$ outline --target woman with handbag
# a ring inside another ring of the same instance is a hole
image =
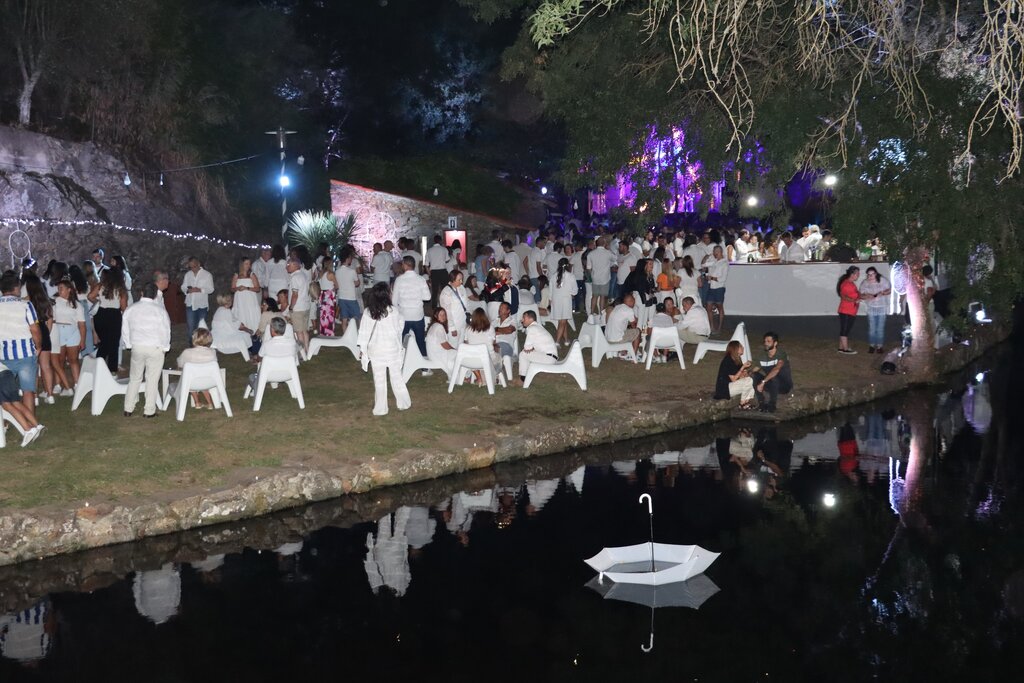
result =
[[[365,372],[369,364],[372,370],[374,385],[374,400],[373,415],[379,416],[388,414],[387,385],[389,375],[398,410],[405,410],[411,407],[411,399],[402,375],[402,335],[404,320],[392,306],[390,290],[386,282],[374,284],[368,295],[368,300],[359,325],[358,343],[361,363]]]
[[[452,338],[452,345],[457,346],[462,342],[468,322],[470,311],[466,292],[463,286],[463,275],[460,270],[456,269],[449,274],[449,284],[443,288],[439,295],[439,305],[446,310],[449,333]]]

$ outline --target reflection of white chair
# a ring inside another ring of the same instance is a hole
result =
[[[417,370],[445,370],[442,364],[431,360],[422,355],[414,337],[410,334],[406,340],[405,345],[405,352],[403,358],[402,373],[403,381],[407,383],[412,377]]]
[[[162,409],[166,410],[172,398],[176,401],[176,419],[183,422],[191,391],[210,391],[214,406],[219,409],[222,404],[227,417],[233,417],[226,390],[226,374],[216,361],[202,363],[185,363],[181,371],[171,370],[163,370],[164,392]],[[180,378],[176,384],[170,384],[170,377],[176,375]]]
[[[568,374],[574,378],[582,390],[587,391],[587,383],[584,360],[581,347],[578,341],[573,344],[565,358],[552,364],[531,363],[527,372],[525,380],[523,385],[524,389],[529,387],[535,375],[542,373],[557,374]]]
[[[737,326],[733,334],[728,341],[705,341],[698,343],[693,362],[696,365],[704,356],[708,351],[721,352],[726,352],[728,343],[732,341],[739,341],[743,347],[744,351],[741,357],[744,362],[751,360],[750,349],[745,327],[745,323],[741,322]]]
[[[493,395],[495,391],[495,378],[488,348],[485,344],[464,344],[459,345],[456,355],[453,371],[449,379],[448,392],[452,393],[455,385],[463,382],[467,370],[482,370],[489,394]],[[497,378],[503,387],[507,387],[504,375],[499,373]]]
[[[679,364],[681,369],[685,369],[685,363],[683,357],[682,344],[677,329],[674,327],[653,327],[651,333],[646,355],[646,369],[650,370],[653,356],[656,349],[675,349]]]
[[[272,356],[262,358],[257,374],[254,406],[253,407],[254,412],[260,409],[267,382],[275,383],[285,382],[292,397],[298,401],[300,409],[304,409],[304,401],[296,361],[291,357],[278,357]],[[248,398],[253,392],[253,387],[248,383],[242,398]]]
[[[75,389],[72,406],[72,410],[76,410],[84,399],[87,394],[92,393],[91,400],[90,413],[94,416],[100,415],[111,397],[127,394],[128,379],[116,379],[110,372],[105,362],[97,360],[95,356],[87,356],[82,360],[79,381]],[[140,385],[140,392],[144,392],[146,384],[144,380]]]
[[[340,336],[328,337],[321,336],[313,337],[310,341],[308,354],[308,358],[312,358],[318,354],[321,348],[348,348],[355,358],[358,359],[358,351],[357,346],[358,330],[354,319],[347,326],[344,334]]]
[[[611,356],[623,351],[627,352],[627,357],[635,363],[638,362],[633,347],[632,342],[624,342],[610,343],[607,339],[603,331],[600,327],[595,327],[593,335],[592,360],[591,364],[593,368],[598,368],[605,356]]]

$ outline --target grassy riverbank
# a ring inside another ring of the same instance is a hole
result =
[[[685,410],[710,400],[720,354],[711,354],[697,366],[692,365],[692,347],[686,348],[687,370],[681,371],[677,364],[653,365],[649,372],[639,365],[608,359],[596,371],[588,367],[589,392],[584,393],[566,376],[540,376],[530,389],[499,389],[493,398],[478,387],[459,387],[449,396],[442,374],[424,379],[417,374],[410,382],[413,409],[379,418],[371,416],[372,382],[346,350],[327,350],[300,368],[307,409],[300,410],[284,388],[267,392],[261,412],[253,413],[251,401],[240,398],[249,366],[237,355],[221,357],[235,414],[230,420],[223,413],[189,410],[183,423],[174,420],[173,409],[153,420],[122,417],[120,398],[112,399],[101,416],[89,416],[87,401],[77,412],[70,412],[70,399],[59,399],[55,406],[40,405],[37,415],[49,429],[42,439],[26,448],[19,448],[13,431],[0,463],[0,509],[11,510],[53,505],[78,507],[88,503],[127,504],[149,498],[165,499],[205,489],[227,487],[252,478],[253,471],[283,467],[330,468],[409,455],[408,449],[454,452],[487,446],[498,438],[519,433],[527,436],[566,425],[619,420],[624,413],[671,403]],[[829,341],[793,338],[784,341],[792,358],[798,393],[876,384],[881,390],[902,385],[902,379],[881,376],[876,370],[881,358],[874,355],[838,356]],[[781,401],[781,415],[786,416],[786,401]]]

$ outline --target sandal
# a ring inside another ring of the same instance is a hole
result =
[[[749,403],[742,403],[738,406],[740,410],[749,411],[753,410],[753,406],[752,403],[748,402]]]

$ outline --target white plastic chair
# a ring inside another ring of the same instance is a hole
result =
[[[12,414],[5,411],[0,406],[0,448],[6,447],[6,436],[5,431],[3,428],[3,422],[5,421],[11,424],[21,436],[24,436],[25,431]]]
[[[246,344],[240,339],[240,335],[231,335],[236,338],[226,339],[222,336],[214,336],[210,347],[224,354],[240,353],[245,361],[249,362],[250,358],[248,350],[252,343]]]
[[[73,411],[77,409],[87,394],[91,393],[90,413],[94,416],[100,415],[109,399],[115,396],[127,394],[128,378],[118,379],[112,376],[104,360],[99,362],[95,356],[87,356],[82,361],[79,379],[75,389],[72,406]],[[140,383],[140,393],[145,391],[146,381]]]
[[[520,304],[518,312],[516,315],[521,321],[522,314],[528,310],[532,311],[537,318],[538,322],[540,322],[539,309],[537,303],[531,303],[529,304]]]
[[[567,374],[573,377],[583,391],[587,391],[587,383],[584,360],[580,344],[577,340],[572,345],[566,357],[552,364],[545,364],[531,363],[523,385],[524,389],[528,388],[536,375],[541,373],[558,374]]]
[[[267,383],[285,382],[292,397],[296,399],[300,409],[304,409],[304,400],[299,377],[297,363],[293,357],[263,357],[257,372],[255,399],[253,406],[253,411],[259,411]],[[248,398],[253,392],[252,386],[247,383],[243,398]]]
[[[587,320],[582,324],[576,341],[580,344],[581,348],[592,348],[593,346],[595,337],[594,330],[599,328],[598,323],[592,321],[592,317],[588,316]]]
[[[405,342],[405,350],[403,358],[402,371],[403,381],[408,383],[417,370],[445,370],[442,364],[431,360],[422,355],[414,337],[410,334]]]
[[[172,398],[176,401],[176,421],[183,421],[187,405],[190,401],[190,391],[210,391],[214,406],[219,409],[222,405],[228,418],[233,416],[226,390],[226,371],[215,361],[201,363],[185,363],[181,371],[165,370],[163,374],[165,391],[161,408],[166,411]],[[170,385],[169,379],[172,375],[179,375],[179,382]]]
[[[653,327],[651,333],[646,354],[646,360],[645,364],[646,370],[650,370],[654,351],[658,349],[674,349],[677,355],[678,361],[681,369],[685,370],[685,363],[683,357],[682,343],[678,335],[677,327]]]
[[[459,344],[452,373],[449,379],[448,392],[452,393],[456,384],[460,384],[464,381],[467,370],[481,370],[485,379],[488,392],[492,396],[495,392],[495,375],[487,346],[483,344],[464,344]],[[502,387],[507,387],[505,376],[499,372],[497,377]]]
[[[745,323],[741,322],[737,326],[732,335],[728,341],[705,341],[698,343],[693,362],[696,365],[704,356],[708,351],[721,352],[725,352],[730,341],[739,341],[743,347],[744,351],[741,355],[741,359],[745,362],[751,360],[750,347],[745,327]]]
[[[487,314],[489,320],[493,320],[497,318],[500,306],[502,302],[498,301],[487,302]]]
[[[346,328],[345,333],[340,336],[328,337],[321,336],[313,337],[310,341],[307,359],[310,359],[318,354],[321,348],[347,348],[358,361],[358,350],[357,346],[358,332],[356,321],[352,319]]]
[[[603,330],[599,327],[595,327],[594,334],[592,352],[592,360],[591,364],[594,369],[598,368],[605,356],[611,356],[623,351],[627,351],[627,357],[635,363],[638,361],[631,342],[624,342],[610,343],[607,339]]]

